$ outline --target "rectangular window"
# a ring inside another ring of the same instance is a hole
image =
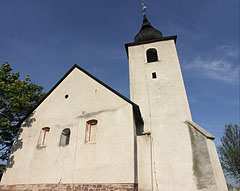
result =
[[[153,72],[152,75],[152,79],[156,79],[157,77],[157,76],[156,72]]]
[[[96,139],[97,125],[97,120],[89,120],[88,122],[87,120],[86,128],[85,143],[96,143]]]

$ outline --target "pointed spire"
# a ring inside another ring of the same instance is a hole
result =
[[[152,40],[157,39],[161,39],[162,37],[162,33],[151,26],[151,24],[148,20],[146,16],[146,8],[147,8],[142,2],[142,9],[143,17],[143,21],[142,26],[138,34],[135,36],[134,41],[135,42],[140,42]]]

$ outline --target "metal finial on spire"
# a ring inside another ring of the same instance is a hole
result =
[[[136,35],[134,39],[134,43],[139,42],[145,42],[150,40],[161,39],[162,37],[162,33],[151,26],[151,24],[148,20],[146,14],[146,9],[147,7],[143,4],[145,3],[142,3],[142,7],[143,19],[142,26],[140,30],[137,35]]]
[[[143,2],[142,4],[142,9],[143,15],[146,15],[146,8],[147,8],[144,4]]]

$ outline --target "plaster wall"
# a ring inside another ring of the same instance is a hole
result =
[[[134,156],[135,146],[134,141],[135,129],[133,115],[132,105],[127,102],[76,68],[75,68],[39,106],[33,113],[22,125],[22,130],[13,148],[13,153],[10,157],[7,170],[3,177],[1,184],[33,184],[50,183],[54,184],[61,183],[134,183],[136,179],[135,175]],[[98,119],[97,128],[97,137],[96,143],[85,143],[85,138],[86,122],[91,119]],[[50,127],[45,148],[37,148],[37,144],[40,132],[43,127]],[[66,128],[70,128],[71,132],[69,145],[62,147],[59,146],[61,131]],[[64,95],[68,95],[67,100]]]
[[[148,191],[152,190],[153,186],[153,181],[152,162],[151,143],[151,136],[147,135],[142,135],[144,136],[137,136],[137,142],[138,146],[137,147],[138,165],[138,187],[139,191]]]
[[[197,186],[198,189],[214,191],[228,191],[226,183],[217,153],[213,138],[209,137],[204,134],[205,133],[200,131],[201,129],[194,128],[192,125],[189,125],[189,129],[192,147],[193,157],[193,166],[194,174],[196,178]]]
[[[187,120],[191,120],[191,115],[187,98],[181,72],[175,45],[174,40],[169,40],[165,41],[161,41],[128,47],[129,59],[130,81],[130,92],[131,100],[140,106],[144,122],[144,131],[150,131],[152,140],[152,163],[150,171],[154,172],[153,176],[153,190],[183,191],[190,190],[197,190],[195,177],[193,173],[192,148],[187,124],[184,122]],[[147,48],[155,48],[158,53],[158,61],[147,63],[146,52]],[[143,173],[138,174],[139,180],[147,178],[148,177]],[[156,72],[157,78],[152,80],[152,72]],[[147,184],[144,188],[149,187],[145,190],[152,190]],[[138,148],[142,144],[139,140],[138,142]],[[146,159],[142,158],[140,161]],[[140,180],[139,185],[141,185]]]
[[[213,140],[209,139],[207,139],[207,144],[209,152],[209,154],[213,170],[214,175],[215,177],[216,185],[218,189],[216,190],[221,191],[228,191],[227,185],[226,182],[222,169],[218,156],[215,145]]]
[[[193,167],[194,175],[196,179],[197,187],[199,189],[204,189],[213,191],[217,191],[218,189],[215,178],[211,160],[210,158],[209,151],[207,143],[207,138],[197,130],[191,126],[189,124],[189,130],[191,141],[193,156]]]

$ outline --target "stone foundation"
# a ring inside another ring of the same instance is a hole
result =
[[[138,184],[128,183],[125,183],[121,184],[27,184],[7,185],[0,185],[0,191],[138,191]]]

